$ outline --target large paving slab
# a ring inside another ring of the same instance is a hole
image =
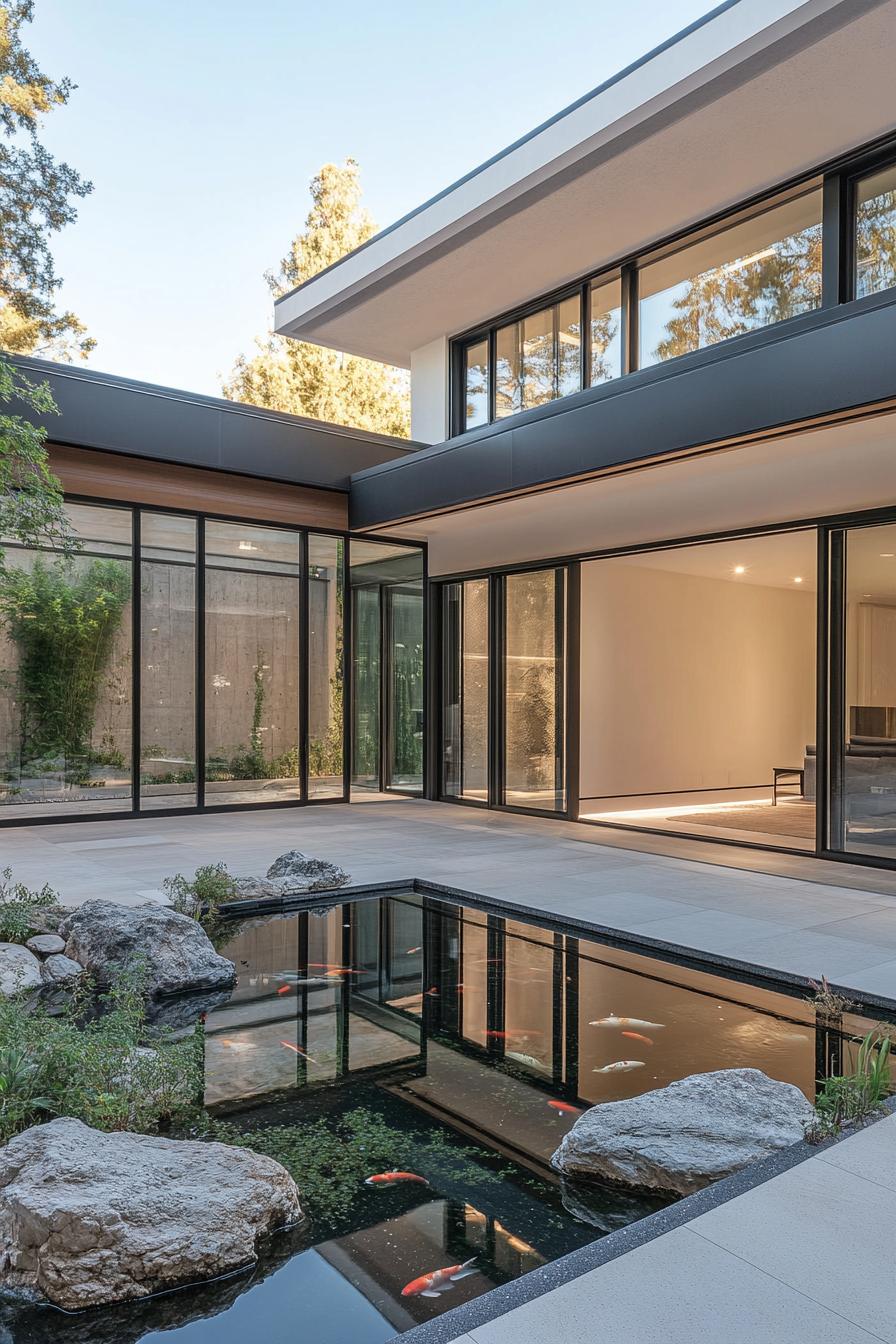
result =
[[[133,904],[159,894],[163,877],[222,859],[237,876],[264,871],[276,855],[294,846],[343,865],[358,883],[420,877],[555,914],[587,919],[619,930],[814,978],[824,975],[853,989],[896,999],[896,874],[815,860],[807,856],[770,854],[690,841],[665,840],[666,853],[659,852],[659,837],[620,833],[584,824],[477,811],[446,804],[396,799],[369,803],[286,810],[144,818],[7,828],[0,832],[0,857],[25,883],[54,885],[69,904],[97,896]]]
[[[608,1344],[792,1344],[854,1344],[896,1340],[896,1282],[892,1274],[891,1228],[896,1217],[896,1192],[892,1156],[896,1143],[896,1117],[889,1117],[871,1128],[820,1153],[736,1197],[485,1324],[473,1326],[461,1339],[479,1344],[546,1344],[569,1339],[604,1341]]]

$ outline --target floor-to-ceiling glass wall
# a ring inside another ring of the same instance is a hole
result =
[[[580,816],[599,821],[800,849],[815,848],[816,771],[816,530],[806,529],[584,561],[581,576]]]
[[[486,577],[444,584],[441,591],[442,651],[441,684],[443,791],[445,796],[488,802],[489,692],[489,582]]]
[[[141,808],[149,810],[194,806],[197,802],[196,732],[196,583],[197,521],[193,517],[147,512],[140,514],[140,651],[139,655],[140,715],[139,791]]]
[[[839,611],[832,612],[832,621],[839,624],[835,646],[840,651],[841,675],[834,680],[834,693],[841,697],[832,721],[839,729],[831,744],[831,847],[856,854],[896,857],[896,522],[883,525],[847,529],[842,538],[842,576],[836,586],[843,593]]]
[[[75,547],[68,554],[53,546],[29,548],[6,542],[6,561],[0,580],[0,807],[8,817],[50,816],[73,810],[86,813],[128,811],[132,805],[132,511],[73,504],[68,513]]]
[[[565,603],[565,570],[552,568],[525,573],[508,574],[504,580],[503,643],[503,803],[512,806],[558,811],[564,809],[565,694],[564,671]]]
[[[352,616],[352,788],[369,792],[382,790],[410,793],[423,792],[423,728],[424,706],[423,658],[424,619],[422,551],[418,548],[380,542],[350,540],[350,576]]]
[[[295,531],[208,520],[205,529],[205,713],[206,805],[297,800],[300,796],[299,734],[300,658],[300,534]]]

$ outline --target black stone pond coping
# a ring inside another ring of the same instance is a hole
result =
[[[571,1281],[643,1245],[766,1182],[852,1136],[859,1129],[852,1129],[816,1145],[803,1140],[633,1223],[430,1320],[392,1337],[387,1344],[446,1344]],[[804,996],[814,988],[811,979],[596,924],[573,916],[553,916],[539,907],[498,899],[433,882],[413,878],[228,903],[220,911],[228,920],[298,911],[323,906],[328,908],[359,900],[413,893],[526,920],[554,931],[578,932],[604,944],[717,974],[796,997]],[[896,1001],[832,983],[831,987],[859,1008],[896,1019]],[[894,1096],[868,1124],[873,1124],[896,1111]]]

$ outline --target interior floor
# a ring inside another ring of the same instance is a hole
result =
[[[614,801],[612,807],[601,806],[601,800],[586,800],[579,811],[581,820],[623,827],[632,827],[748,843],[768,844],[798,851],[813,850],[815,845],[815,802],[798,797],[780,797],[774,805],[766,794],[729,802],[663,804],[659,806],[622,808]]]

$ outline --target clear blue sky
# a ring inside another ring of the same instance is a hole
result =
[[[46,144],[95,183],[76,223],[56,238],[55,257],[65,284],[60,301],[77,311],[99,343],[89,363],[99,369],[215,395],[236,356],[270,325],[271,304],[262,273],[277,262],[308,212],[307,182],[322,163],[354,156],[361,164],[366,203],[380,227],[386,225],[710,9],[714,0],[573,0],[554,6],[537,0],[451,0],[444,3],[341,0],[36,0],[36,18],[25,38],[48,74],[68,74],[79,86],[68,105],[47,119]]]

